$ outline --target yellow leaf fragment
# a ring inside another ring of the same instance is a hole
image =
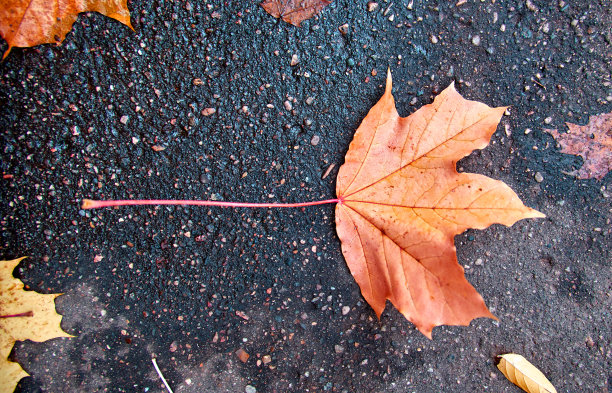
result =
[[[0,393],[12,393],[20,379],[28,375],[19,364],[8,360],[9,355],[16,341],[30,340],[40,342],[59,337],[72,337],[61,329],[60,324],[62,316],[56,313],[54,300],[61,294],[40,294],[36,292],[23,290],[24,284],[13,276],[12,272],[23,258],[9,261],[0,261],[0,382]]]
[[[501,360],[497,366],[502,373],[513,383],[529,393],[558,393],[554,387],[544,374],[522,356],[517,354],[510,353],[508,354],[500,355]]]

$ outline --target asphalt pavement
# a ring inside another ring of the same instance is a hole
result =
[[[1,247],[3,260],[29,255],[14,272],[31,290],[64,294],[55,301],[66,331],[76,337],[40,343],[18,342],[11,356],[32,375],[20,382],[16,392],[166,392],[151,362],[154,357],[174,392],[520,392],[495,367],[497,354],[520,352],[547,375],[559,392],[608,392],[611,385],[611,174],[601,179],[577,180],[571,173],[582,165],[581,157],[562,154],[545,128],[567,129],[565,122],[586,124],[590,116],[612,111],[611,61],[612,7],[609,1],[358,1],[336,0],[298,28],[273,18],[254,1],[128,1],[135,31],[98,13],[82,14],[62,44],[14,49],[0,65],[1,191]],[[510,105],[488,147],[458,162],[459,171],[479,173],[508,183],[526,204],[546,214],[547,218],[465,232],[455,238],[459,262],[498,320],[477,319],[467,327],[436,327],[430,341],[389,304],[380,321],[364,300],[345,263],[335,231],[333,204],[295,209],[232,209],[185,207],[132,207],[81,211],[81,199],[205,199],[254,202],[297,202],[335,198],[335,178],[358,124],[383,93],[387,67],[393,72],[393,91],[400,115],[408,116],[453,82],[462,96],[494,106]]]

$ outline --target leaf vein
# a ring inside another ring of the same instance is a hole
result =
[[[363,258],[365,263],[369,284],[370,291],[370,295],[373,296],[373,289],[372,278],[370,272],[371,271],[369,265],[367,256],[365,252],[365,249],[361,235],[354,220],[350,215],[351,214],[346,214],[349,218],[353,224],[354,228],[355,226],[355,231],[359,240],[360,246],[363,254]],[[351,208],[351,210],[355,210],[353,209]],[[366,218],[362,216],[364,219]]]
[[[366,161],[372,147],[374,141],[379,130],[382,125],[383,112],[386,107],[382,107],[378,115],[379,115],[377,121],[377,125],[371,139],[367,149],[358,169],[352,179],[348,185],[345,189],[345,191],[349,189],[355,181],[359,175]],[[386,96],[386,91],[385,94]],[[349,149],[350,151],[350,146]]]
[[[439,144],[427,152],[418,157],[414,159],[410,162],[391,172],[377,180],[363,187],[344,196],[345,199],[355,194],[376,184],[402,170],[411,165],[418,160],[423,157],[428,155],[428,154],[449,141],[455,137],[451,137],[443,141]],[[468,129],[476,125],[482,121],[486,118],[486,116],[481,118],[477,121],[470,125],[465,127],[455,135],[459,135]],[[357,176],[356,174],[351,183],[352,184]],[[348,189],[349,187],[345,188]]]

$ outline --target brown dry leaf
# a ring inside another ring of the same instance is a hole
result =
[[[34,46],[39,44],[61,42],[72,27],[79,13],[83,12],[94,11],[115,19],[131,28],[130,15],[127,6],[127,0],[0,0],[0,34],[8,42],[8,49],[4,55],[5,58],[9,53],[12,47],[27,47]]]
[[[331,3],[331,0],[264,0],[260,5],[270,14],[276,18],[282,18],[282,20],[295,26],[299,27],[302,21],[312,18],[316,14],[320,12],[324,7]]]
[[[500,355],[501,359],[497,366],[500,371],[513,383],[529,393],[558,393],[554,387],[541,371],[534,366],[522,356],[517,354],[509,353],[509,354]]]
[[[63,316],[56,314],[54,299],[61,294],[40,294],[33,291],[23,291],[23,282],[13,277],[12,272],[23,258],[10,261],[0,261],[0,382],[0,393],[12,393],[20,379],[28,375],[19,364],[8,360],[9,355],[16,341],[30,340],[39,342],[58,337],[73,337],[61,330],[60,323]]]
[[[561,134],[555,129],[545,129],[544,131],[550,133],[561,146],[561,152],[567,154],[580,155],[584,160],[584,165],[574,174],[581,179],[596,178],[600,181],[612,168],[612,113],[609,113],[591,117],[588,124],[584,126],[568,123],[569,132]]]
[[[541,213],[524,206],[516,194],[504,183],[478,174],[456,173],[456,162],[476,149],[484,149],[495,130],[505,108],[493,108],[481,103],[463,99],[451,84],[432,102],[404,119],[398,116],[391,90],[391,76],[389,72],[385,93],[378,103],[371,109],[357,131],[338,175],[336,192],[340,201],[336,207],[336,225],[345,259],[365,298],[380,318],[388,300],[429,339],[434,327],[440,325],[468,325],[472,319],[479,317],[495,318],[488,310],[482,298],[464,277],[464,271],[457,261],[453,237],[469,228],[483,229],[494,223],[510,225],[523,218],[545,217]]]

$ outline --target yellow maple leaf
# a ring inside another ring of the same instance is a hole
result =
[[[56,313],[54,299],[62,294],[42,294],[32,291],[23,290],[24,285],[21,281],[13,277],[12,273],[15,268],[24,257],[8,261],[0,261],[0,382],[0,393],[12,393],[20,379],[28,375],[19,364],[8,360],[9,355],[16,341],[30,340],[40,342],[59,337],[73,337],[61,329],[60,325],[62,316]]]

